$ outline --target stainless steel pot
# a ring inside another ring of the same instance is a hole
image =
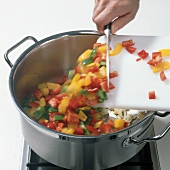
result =
[[[137,123],[123,130],[111,134],[98,136],[79,136],[62,134],[47,128],[39,124],[27,116],[22,107],[24,101],[29,98],[32,91],[36,88],[37,84],[44,82],[50,79],[56,79],[61,77],[75,66],[77,57],[88,48],[92,48],[93,45],[102,34],[92,31],[84,30],[82,31],[75,31],[63,33],[51,36],[40,41],[37,41],[34,37],[28,36],[12,47],[5,53],[5,59],[11,68],[11,72],[9,78],[9,85],[10,93],[16,107],[20,113],[23,136],[30,147],[39,155],[43,158],[52,163],[65,168],[81,170],[81,169],[88,170],[93,170],[103,169],[115,166],[129,159],[139,152],[147,142],[158,140],[166,134],[170,128],[170,122],[160,134],[154,137],[149,137],[153,129],[153,123],[155,115],[162,116],[168,115],[169,113],[160,114],[151,112],[147,116]],[[27,40],[31,40],[35,43],[23,52],[13,64],[9,59],[9,53]]]

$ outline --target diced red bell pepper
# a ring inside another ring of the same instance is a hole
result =
[[[109,82],[109,90],[116,88],[115,87],[112,82]]]
[[[144,50],[140,50],[142,51],[138,52],[138,56],[143,59],[147,58],[149,54]]]
[[[53,97],[54,98],[51,98],[48,102],[48,104],[54,108],[57,108],[59,104],[58,99],[57,99]]]
[[[39,107],[39,103],[35,102],[30,102],[29,105],[31,107],[38,108]]]
[[[160,74],[160,79],[163,81],[167,79],[166,75],[165,75],[164,71],[161,71]]]
[[[123,47],[133,46],[134,44],[133,40],[131,39],[129,40],[123,41],[122,44]]]
[[[74,134],[80,135],[83,135],[84,133],[82,128],[78,126],[75,126],[75,127],[74,131],[75,129]]]
[[[109,77],[112,78],[119,76],[117,71],[114,71],[109,73]]]
[[[126,46],[126,50],[131,54],[133,54],[136,50],[137,48],[130,46]]]
[[[156,96],[155,91],[149,91],[149,95],[148,93],[149,99],[156,99]]]
[[[38,89],[39,90],[35,90],[33,95],[36,99],[41,100],[39,99],[43,97],[43,92],[42,91]]]
[[[58,86],[54,89],[53,90],[54,94],[59,94],[61,92],[62,86],[58,84],[57,83]]]
[[[74,112],[70,110],[68,110],[67,113],[67,121],[68,123],[79,124],[79,115]]]
[[[100,126],[100,129],[101,133],[106,133],[104,134],[112,133],[113,132],[112,125],[107,123],[103,124]]]
[[[50,122],[47,124],[47,128],[49,128],[55,130],[56,128],[52,122]]]
[[[86,126],[86,127],[91,134],[94,135],[98,135],[99,133],[99,131],[95,128],[91,126],[87,125]]]
[[[76,99],[75,97],[75,99],[71,99],[69,100],[69,104],[68,108],[77,109],[78,105],[78,101]]]
[[[109,92],[109,88],[107,82],[108,81],[104,81],[100,83],[101,89],[105,92]]]
[[[152,52],[152,59],[154,59],[158,56],[161,56],[162,58],[162,53],[160,52]]]

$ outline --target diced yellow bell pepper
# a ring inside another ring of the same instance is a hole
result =
[[[38,85],[38,89],[42,90],[43,88],[47,88],[47,83],[42,83]]]
[[[117,43],[115,49],[111,50],[109,53],[110,56],[114,56],[118,54],[122,51],[122,47],[123,48],[121,43]]]
[[[107,46],[105,45],[101,46],[97,49],[102,53],[106,53],[107,49]]]
[[[121,119],[114,119],[114,127],[118,129],[120,129],[124,127],[125,120]]]
[[[27,114],[32,118],[34,118],[34,112],[37,111],[37,108],[32,107],[29,113]]]
[[[80,109],[82,110],[90,110],[92,108],[88,106],[85,106]]]
[[[79,113],[79,119],[83,121],[86,121],[87,120],[87,116],[85,115],[83,111],[80,110]]]
[[[67,108],[69,104],[69,100],[71,100],[67,97],[66,97],[62,99],[61,102],[58,107],[58,112],[62,114],[65,114]]]
[[[103,122],[101,119],[100,121],[98,121],[94,124],[94,128],[100,128],[100,127]]]
[[[107,67],[103,66],[99,69],[99,72],[95,72],[94,75],[99,78],[105,78],[106,76],[106,68]]]
[[[161,52],[162,56],[170,56],[170,49],[160,49],[162,50],[158,50],[158,52]]]
[[[68,128],[66,127],[62,129],[61,132],[64,133],[69,134],[73,134],[75,130],[72,128]]]
[[[67,87],[66,92],[66,93],[70,93],[77,92],[80,90],[81,90],[81,84],[78,82],[73,82]]]
[[[68,123],[67,127],[70,129],[74,129],[76,125],[77,124],[72,123]]]
[[[40,99],[40,103],[39,101],[40,106],[46,106],[46,102],[44,97],[43,97],[41,98]]]
[[[92,50],[89,49],[84,52],[84,53],[80,55],[77,61],[79,62],[79,63],[88,58],[89,58],[92,51]]]
[[[78,73],[75,73],[77,74],[73,77],[72,82],[78,82],[80,80],[80,76],[82,76]]]
[[[49,93],[49,88],[45,87],[46,88],[42,88],[41,91],[43,92],[44,96],[47,96]]]
[[[49,82],[47,82],[47,87],[50,89],[54,89],[58,87],[60,85],[55,83]]]
[[[84,86],[87,86],[91,84],[91,80],[90,76],[87,75],[84,80]]]
[[[159,72],[170,68],[170,65],[169,61],[164,62],[160,63],[156,66],[152,66],[152,69],[153,73]]]

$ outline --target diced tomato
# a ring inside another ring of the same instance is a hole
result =
[[[116,88],[115,87],[112,82],[109,82],[109,90]]]
[[[30,107],[34,107],[35,108],[39,107],[39,103],[35,102],[30,102],[29,105]]]
[[[99,133],[99,131],[95,128],[91,126],[87,125],[86,126],[86,127],[91,134],[94,135],[98,135]]]
[[[109,73],[109,77],[112,78],[119,76],[117,71],[114,71]]]
[[[109,134],[107,133],[112,133],[113,132],[112,125],[107,123],[103,124],[100,126],[100,132],[102,133]]]
[[[67,122],[69,123],[78,124],[79,122],[79,115],[74,112],[70,110],[68,110],[67,113]]]
[[[54,98],[51,98],[48,102],[48,104],[52,106],[53,108],[57,108],[59,104],[58,100],[57,99],[53,97]]]
[[[134,44],[133,40],[131,38],[130,40],[124,41],[122,43],[123,48],[124,47],[133,46]]]
[[[137,48],[130,46],[126,46],[126,50],[131,54],[133,54],[136,50]]]
[[[156,99],[156,96],[155,91],[149,91],[149,95],[148,93],[149,99]]]
[[[49,128],[55,130],[56,128],[52,122],[50,122],[47,124],[47,128]]]
[[[38,89],[39,90],[35,90],[33,95],[36,99],[40,100],[39,99],[43,97],[43,92],[42,91]]]
[[[100,83],[101,89],[105,92],[109,92],[109,88],[107,82],[108,81],[104,81]]]
[[[149,54],[144,50],[140,50],[142,51],[138,52],[138,56],[143,59],[147,58]]]
[[[164,71],[161,71],[160,74],[160,79],[163,81],[167,79],[166,75],[165,75]]]
[[[75,127],[74,131],[75,129],[74,134],[80,135],[83,135],[84,133],[82,128],[78,126],[75,126]]]

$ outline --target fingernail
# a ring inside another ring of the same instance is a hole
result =
[[[112,34],[116,33],[119,29],[117,25],[112,25]]]

